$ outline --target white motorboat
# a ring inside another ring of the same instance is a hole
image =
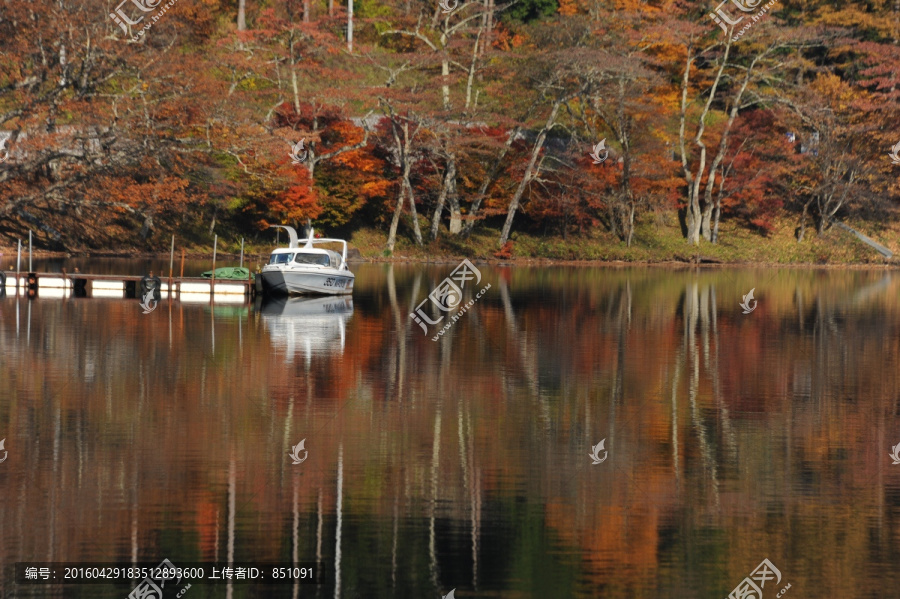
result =
[[[263,267],[260,275],[264,293],[278,295],[336,295],[352,293],[355,276],[349,269],[346,262],[347,244],[345,240],[321,238],[316,239],[311,227],[309,233],[309,237],[302,248],[298,247],[298,237],[295,229],[288,226],[276,226],[288,230],[290,242],[288,247],[275,249],[272,253],[268,264]],[[315,248],[315,244],[336,243],[343,245],[342,253],[327,249]]]

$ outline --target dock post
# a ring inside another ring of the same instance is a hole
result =
[[[16,294],[18,298],[19,290],[20,268],[21,258],[22,244],[21,240],[17,240],[18,242],[17,256],[16,269]]]
[[[32,263],[32,232],[30,229],[29,231],[29,273],[33,272]]]
[[[29,299],[33,299],[37,294],[39,285],[38,280],[37,273],[29,272],[27,279],[27,294]]]
[[[217,235],[215,235],[214,243],[214,247],[212,269],[211,275],[210,294],[210,300],[212,303],[214,293],[215,275],[216,262],[217,242]]]
[[[241,238],[241,242],[240,261],[240,267],[244,266],[243,265],[244,249],[244,238]]]
[[[176,236],[172,235],[172,239],[170,253],[170,265],[168,281],[168,295],[170,302],[174,296],[172,287],[173,283],[172,278],[173,271],[174,253],[174,249],[175,237]]]

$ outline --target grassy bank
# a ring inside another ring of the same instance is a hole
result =
[[[823,265],[827,264],[900,265],[900,255],[888,260],[848,232],[833,226],[818,237],[814,229],[807,228],[805,240],[798,244],[794,234],[796,222],[780,222],[768,237],[726,222],[720,226],[719,242],[714,245],[703,240],[698,248],[686,243],[677,222],[642,223],[637,229],[631,247],[605,231],[596,231],[586,236],[548,237],[525,233],[514,233],[510,262],[537,260],[650,263],[669,262],[692,262],[699,256],[704,260],[733,264],[748,264]],[[356,232],[350,240],[351,246],[359,249],[364,258],[374,260],[407,260],[424,261],[466,257],[493,261],[504,258],[498,252],[497,241],[500,234],[494,230],[477,229],[467,240],[458,240],[445,236],[419,247],[405,235],[399,238],[393,254],[385,252],[385,232],[366,228]],[[865,224],[849,223],[853,227],[891,249],[900,251],[900,231],[885,228],[878,230]]]
[[[702,240],[699,248],[689,245],[684,239],[680,228],[674,218],[639,224],[630,248],[612,234],[598,230],[579,236],[543,236],[522,232],[513,232],[512,246],[508,254],[498,252],[499,231],[480,227],[467,239],[454,238],[444,233],[437,241],[418,246],[412,240],[408,230],[402,227],[393,253],[385,251],[386,233],[383,229],[366,228],[355,231],[348,240],[350,247],[359,250],[361,257],[369,261],[453,261],[464,257],[492,262],[528,263],[536,261],[654,263],[706,261],[726,264],[807,265],[900,265],[900,253],[888,260],[850,233],[834,226],[818,237],[814,229],[807,229],[806,238],[801,244],[794,237],[796,223],[792,221],[779,222],[770,236],[764,236],[729,222],[721,223],[719,243],[712,244]],[[891,249],[900,252],[900,231],[892,224],[878,228],[868,223],[848,223],[853,227]],[[124,248],[86,252],[50,252],[35,250],[35,256],[55,256],[78,255],[135,257],[168,254],[166,242],[166,251],[148,251],[137,248]],[[218,254],[222,258],[237,257],[241,243],[223,235],[219,240]],[[245,255],[258,261],[268,255],[275,243],[246,243]],[[201,243],[188,244],[184,248],[187,258],[206,258],[212,254],[211,241],[207,244]],[[4,261],[14,260],[16,248],[0,248]],[[181,255],[182,244],[176,245],[176,257]]]

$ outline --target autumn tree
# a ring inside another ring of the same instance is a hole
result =
[[[697,246],[701,235],[708,241],[712,239],[711,224],[715,205],[713,195],[728,149],[735,121],[740,111],[756,105],[761,101],[756,91],[757,84],[774,77],[776,66],[783,67],[780,63],[784,50],[793,44],[788,33],[770,33],[771,23],[762,22],[753,27],[752,33],[756,38],[736,43],[732,37],[733,27],[727,35],[705,22],[695,25],[673,20],[668,24],[657,50],[659,56],[674,55],[678,57],[680,86],[677,112],[678,146],[686,192],[685,203],[686,239]]]
[[[795,186],[796,191],[804,200],[799,226],[798,241],[803,240],[807,217],[812,216],[819,236],[829,226],[839,211],[848,206],[859,206],[874,199],[869,190],[869,180],[875,169],[875,151],[868,139],[876,128],[864,110],[873,107],[865,92],[855,89],[835,75],[823,73],[808,85],[800,88],[796,97],[790,104],[802,124],[809,133],[806,139],[806,163]]]
[[[410,177],[411,170],[417,158],[414,144],[421,129],[422,125],[413,114],[400,115],[395,110],[390,98],[380,98],[382,109],[387,119],[387,133],[394,144],[391,150],[395,164],[399,171],[399,182],[396,200],[385,249],[392,252],[395,246],[397,230],[404,207],[408,202],[410,217],[410,221],[416,243],[421,246],[423,240],[418,220],[414,190]]]

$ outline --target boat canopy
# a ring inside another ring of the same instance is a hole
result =
[[[341,269],[344,263],[341,255],[334,251],[322,249],[300,250],[288,248],[281,248],[273,251],[270,257],[269,264],[292,264],[320,266]]]

